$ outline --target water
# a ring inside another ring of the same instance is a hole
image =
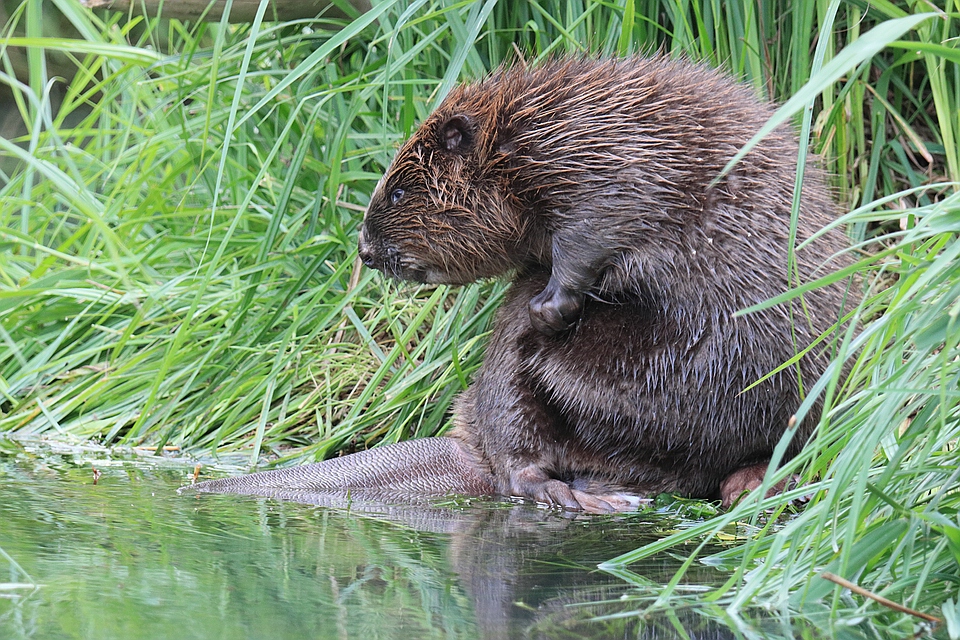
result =
[[[663,535],[664,517],[653,514],[624,517],[565,517],[530,506],[487,502],[451,503],[430,508],[335,509],[242,496],[176,494],[176,488],[188,483],[193,467],[174,460],[115,460],[87,451],[60,453],[28,451],[8,444],[0,457],[0,551],[0,609],[0,638],[327,638],[396,639],[445,638],[675,638],[683,636],[714,639],[742,637],[719,622],[691,611],[664,618],[617,617],[638,607],[627,584],[596,569],[596,564]],[[666,556],[631,569],[658,583],[669,580],[680,561]],[[707,584],[723,578],[703,568],[692,577]],[[94,484],[94,466],[101,474]]]

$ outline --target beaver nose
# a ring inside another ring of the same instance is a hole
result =
[[[374,265],[374,253],[368,242],[365,240],[363,228],[361,228],[358,240],[358,253],[360,258],[364,265],[372,268]]]
[[[372,252],[364,249],[359,250],[359,256],[363,264],[368,267],[374,268],[375,264],[373,254]]]

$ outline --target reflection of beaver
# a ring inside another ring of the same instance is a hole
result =
[[[516,273],[475,382],[458,400],[451,437],[435,439],[383,448],[377,464],[432,474],[463,474],[453,491],[494,492],[590,512],[629,508],[636,496],[665,491],[731,501],[745,488],[755,487],[802,396],[795,367],[750,386],[805,347],[839,317],[842,295],[840,285],[806,294],[805,309],[779,306],[738,318],[732,314],[786,290],[790,214],[798,148],[791,133],[781,130],[768,137],[713,188],[709,183],[773,112],[746,88],[707,68],[662,58],[615,61],[575,60],[498,72],[480,83],[455,89],[401,149],[373,194],[360,235],[362,261],[395,277],[433,283],[463,283],[486,277]],[[799,240],[831,220],[833,208],[819,174],[807,172],[801,206]],[[797,253],[798,270],[805,278],[845,245],[841,233],[831,231]],[[825,368],[825,356],[810,354],[800,361],[802,385],[806,390]],[[364,486],[345,479],[311,483],[306,476],[325,473],[323,463],[302,468],[303,487]],[[795,454],[809,435],[811,420],[800,426],[787,455]],[[390,472],[365,480],[372,488],[390,484]],[[362,468],[348,457],[336,462]]]

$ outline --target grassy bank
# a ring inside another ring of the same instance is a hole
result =
[[[68,0],[54,2],[78,35],[71,39],[49,36],[40,1],[29,0],[8,18],[0,45],[0,77],[24,122],[23,132],[0,140],[0,433],[98,440],[110,445],[174,445],[191,453],[244,452],[250,460],[308,461],[381,442],[442,432],[450,402],[476,369],[501,284],[447,289],[390,284],[356,265],[354,240],[363,209],[395,146],[454,84],[522,55],[531,59],[564,52],[622,54],[659,49],[726,68],[769,97],[788,104],[803,135],[832,171],[853,239],[867,255],[859,264],[873,288],[859,312],[868,329],[844,351],[855,363],[845,387],[824,379],[831,402],[816,444],[797,462],[827,490],[777,536],[761,536],[718,561],[739,567],[729,589],[714,595],[736,606],[757,598],[781,607],[816,601],[854,611],[861,603],[809,578],[824,567],[926,611],[957,597],[960,548],[956,493],[960,282],[957,260],[960,100],[957,6],[920,3],[784,3],[591,2],[445,3],[388,1],[354,19],[245,24],[194,24],[90,14]],[[640,552],[645,553],[706,534],[758,510],[754,503]],[[864,610],[885,626],[911,626],[910,618],[867,603]],[[43,52],[75,67],[72,77],[54,78]],[[631,556],[610,566],[626,577]],[[657,595],[660,606],[674,597],[670,589]]]

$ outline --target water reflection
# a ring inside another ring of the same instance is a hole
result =
[[[658,537],[664,517],[656,514],[602,517],[581,516],[501,501],[440,502],[425,500],[417,504],[410,496],[385,495],[377,492],[342,494],[333,492],[317,493],[301,490],[262,489],[261,495],[277,500],[332,508],[343,517],[362,517],[390,523],[422,533],[445,534],[440,540],[447,567],[468,600],[479,638],[574,637],[609,637],[612,631],[634,638],[734,638],[729,628],[698,616],[658,620],[618,617],[601,624],[594,617],[615,615],[631,609],[620,599],[629,592],[621,580],[598,571],[595,565]],[[644,566],[642,573],[656,583],[668,582],[680,563],[667,555]],[[689,574],[696,584],[717,583],[725,577],[704,568]],[[209,493],[194,497],[201,501],[212,499]]]
[[[664,524],[651,516],[572,518],[522,505],[485,503],[383,507],[354,499],[348,510],[316,507],[329,497],[287,496],[307,503],[228,495],[176,495],[175,488],[186,482],[190,470],[179,465],[167,467],[131,462],[95,461],[102,474],[96,486],[86,457],[45,458],[22,455],[0,459],[0,547],[22,566],[23,575],[0,556],[0,584],[36,581],[42,588],[0,590],[0,638],[384,638],[408,640],[423,638],[691,638],[794,637],[767,622],[729,626],[720,619],[690,609],[659,618],[619,617],[639,606],[621,598],[631,592],[621,581],[596,569],[596,564],[661,535]],[[661,584],[672,576],[680,560],[665,555],[634,570]],[[709,583],[719,578],[705,568],[689,576],[692,582]]]

